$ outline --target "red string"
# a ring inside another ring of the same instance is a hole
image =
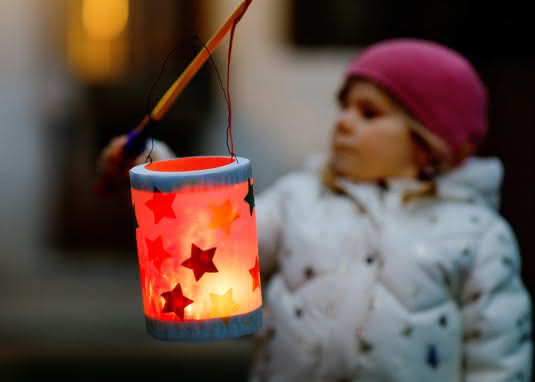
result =
[[[232,135],[232,109],[230,89],[230,76],[231,56],[234,36],[236,27],[239,19],[234,22],[231,30],[229,44],[228,48],[227,69],[227,78],[226,89],[228,105],[228,116],[227,139],[227,147],[228,145],[228,138],[231,144],[229,153],[232,157],[236,156],[234,152],[234,143]]]
[[[237,156],[234,152],[234,143],[232,133],[232,109],[230,89],[230,76],[231,56],[234,36],[236,27],[238,23],[241,19],[247,10],[252,1],[253,0],[245,0],[245,6],[242,12],[234,21],[231,30],[230,34],[228,50],[227,67],[227,73],[226,96],[228,104],[228,116],[227,139],[227,149],[229,138],[231,145],[229,151],[230,156],[234,158]]]

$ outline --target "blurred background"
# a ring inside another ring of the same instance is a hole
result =
[[[205,42],[240,2],[236,0],[0,0],[0,179],[0,381],[61,380],[92,380],[110,375],[184,378],[203,382],[227,374],[229,380],[245,380],[253,345],[250,337],[209,344],[177,344],[154,341],[145,332],[136,256],[133,215],[128,194],[102,199],[95,194],[97,155],[111,138],[131,130],[201,49],[199,38]],[[480,154],[499,157],[506,167],[501,210],[516,232],[522,252],[524,281],[532,293],[535,289],[535,238],[532,232],[532,218],[535,214],[535,92],[535,29],[526,3],[514,0],[494,5],[484,1],[392,0],[255,0],[237,28],[233,51],[231,83],[235,152],[252,160],[257,194],[282,174],[301,167],[309,154],[326,149],[326,138],[337,111],[335,96],[346,62],[363,47],[385,38],[407,36],[433,39],[446,44],[470,58],[490,91],[490,134]],[[227,109],[214,67],[208,61],[168,112],[153,136],[166,142],[179,156],[226,154],[225,136]],[[227,38],[214,54],[214,61],[225,78]],[[150,98],[149,93],[167,56],[174,50]]]

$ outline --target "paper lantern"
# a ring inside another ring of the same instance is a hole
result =
[[[137,222],[136,235],[142,296],[147,330],[153,337],[163,340],[212,340],[236,337],[253,333],[262,325],[262,305],[252,171],[250,162],[247,158],[211,156],[207,157],[188,157],[139,165],[130,169],[131,193]]]

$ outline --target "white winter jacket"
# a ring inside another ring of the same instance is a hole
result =
[[[369,183],[353,183],[343,179],[338,182],[347,195],[334,194],[323,185],[316,168],[283,177],[271,188],[257,196],[256,208],[261,268],[264,274],[274,272],[264,291],[264,325],[258,336],[259,350],[256,355],[251,377],[252,381],[374,381],[419,382],[441,381],[456,382],[530,381],[531,375],[531,307],[530,298],[519,276],[520,260],[515,236],[508,224],[497,212],[502,175],[502,164],[496,159],[473,158],[457,169],[439,178],[437,197],[420,199],[405,205],[400,200],[405,191],[422,186],[416,181],[389,179],[386,188]]]

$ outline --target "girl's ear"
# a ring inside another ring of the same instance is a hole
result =
[[[437,175],[439,170],[437,164],[434,160],[429,147],[425,141],[423,137],[412,131],[413,152],[414,160],[415,167],[417,168],[417,179],[424,181],[432,181]]]
[[[418,169],[425,167],[432,166],[433,162],[430,150],[427,145],[423,138],[416,133],[411,131],[413,146],[414,163]]]

